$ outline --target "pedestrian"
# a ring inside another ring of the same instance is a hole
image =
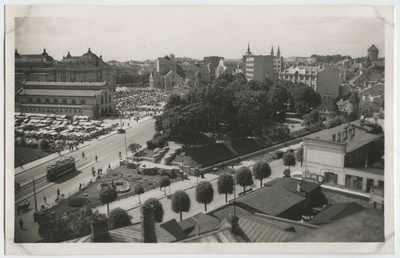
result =
[[[84,160],[85,156],[85,153],[83,151],[82,153],[82,157]]]
[[[47,199],[45,195],[43,198],[44,203],[47,204]]]
[[[122,155],[121,151],[119,151],[119,152],[119,156],[121,159]]]
[[[79,186],[79,190],[83,189],[82,188],[82,183],[80,183]]]
[[[99,157],[95,156],[95,162],[97,162],[98,158]]]
[[[20,230],[21,229],[23,229],[24,221],[23,223],[22,217],[19,221]]]
[[[58,188],[57,190],[57,196],[61,195],[60,194],[60,190]]]
[[[231,166],[233,170],[234,165],[233,161],[231,165]]]
[[[128,121],[128,123],[128,128],[130,125]]]

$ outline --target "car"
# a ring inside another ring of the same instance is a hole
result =
[[[279,150],[275,151],[275,152],[272,158],[275,159],[279,159],[283,157],[284,152],[280,150]]]
[[[125,133],[125,129],[121,128],[118,128],[117,130],[117,134],[118,133],[120,134]]]

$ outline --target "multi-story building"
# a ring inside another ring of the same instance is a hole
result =
[[[362,120],[358,120],[353,122],[315,133],[304,137],[304,163],[303,178],[314,178],[321,183],[355,189],[360,191],[369,192],[372,186],[384,186],[384,170],[370,167],[372,154],[376,149],[375,142],[383,138],[381,134],[381,128],[375,124],[367,124]]]
[[[272,56],[251,56],[245,58],[245,75],[248,80],[257,80],[262,81],[266,79],[264,78],[268,78],[272,80],[274,79],[274,57]]]
[[[222,58],[219,62],[219,64],[215,71],[215,76],[218,77],[222,74],[226,73],[230,74],[234,74],[237,72],[240,62],[240,60],[236,59],[226,59]]]
[[[107,62],[108,66],[109,64],[112,71],[113,71],[117,78],[118,77],[124,75],[138,75],[138,71],[140,70],[140,66],[139,66],[135,63],[131,61],[123,62],[121,62],[114,60]]]
[[[84,115],[92,118],[96,118],[114,113],[115,109],[114,94],[109,88],[106,82],[30,82],[23,82],[22,88],[16,93],[15,112],[34,113],[42,113],[59,114],[72,116],[77,115]]]
[[[287,57],[283,59],[284,64],[289,66],[296,65],[315,65],[317,62],[315,57],[300,57],[295,56],[291,57]]]
[[[86,53],[81,56],[71,56],[70,52],[60,61],[56,67],[56,81],[61,82],[106,82],[110,89],[114,90],[116,85],[116,76],[110,66],[102,60],[102,55],[98,56],[90,51],[90,47]]]
[[[281,56],[280,47],[278,46],[277,54],[274,58],[274,78],[279,78],[279,73],[282,72],[283,68],[283,57]],[[271,51],[271,55],[274,56],[273,47],[272,47]]]
[[[171,70],[165,75],[160,75],[158,72],[154,71],[151,73],[149,79],[149,83],[151,88],[155,88],[167,91],[171,91],[173,87],[177,85],[179,80],[183,80],[182,77],[175,72]]]
[[[215,76],[215,70],[219,65],[220,60],[224,58],[225,57],[213,56],[203,57],[203,62],[206,64],[210,64],[210,68],[213,76]]]
[[[161,75],[165,75],[170,71],[174,71],[176,74],[177,70],[177,61],[175,60],[175,56],[172,54],[169,55],[171,56],[159,57],[157,60],[156,67],[156,71]]]
[[[56,77],[55,66],[57,65],[57,61],[52,58],[46,51],[46,49],[44,49],[42,54],[25,54],[23,55],[19,54],[17,50],[15,50],[15,90],[17,91],[21,88],[24,81],[55,81]]]
[[[280,73],[280,80],[288,80],[294,83],[303,83],[307,86],[311,87],[322,96],[326,95],[330,95],[336,98],[339,96],[340,80],[339,72],[333,67],[328,65],[322,65],[318,66],[293,66],[284,70],[284,71]]]

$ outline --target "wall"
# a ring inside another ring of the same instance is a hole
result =
[[[339,95],[339,90],[341,81],[340,80],[339,73],[334,67],[326,65],[322,71],[318,73],[317,86],[317,91],[321,96],[328,95],[332,95],[336,99]]]
[[[327,141],[323,141],[319,142],[312,140],[304,140],[304,162],[311,163],[319,165],[325,165],[337,167],[344,167],[345,155],[344,157],[345,151],[345,144],[334,142],[331,143]]]

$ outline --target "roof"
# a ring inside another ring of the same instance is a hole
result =
[[[378,49],[374,44],[367,50],[370,51],[378,51]]]
[[[36,96],[56,96],[75,97],[79,96],[84,97],[94,97],[95,93],[97,95],[101,93],[101,90],[95,90],[97,91],[89,90],[85,90],[57,89],[23,89],[17,94],[21,95]]]
[[[193,236],[200,233],[204,233],[205,231],[203,230],[209,231],[217,229],[219,227],[220,221],[218,218],[203,213],[199,213],[197,214],[178,223],[178,224],[187,236]]]
[[[312,219],[309,223],[314,224],[324,224],[331,223],[335,221],[340,220],[348,216],[358,212],[365,209],[364,207],[359,204],[355,202],[352,202],[348,203],[337,203],[332,205],[328,207],[322,211]]]
[[[200,235],[201,236],[197,236],[187,239],[186,239],[181,242],[190,243],[229,243],[242,242],[246,242],[243,238],[232,233],[228,227],[225,226],[219,230]]]
[[[317,183],[315,183],[307,181],[301,181],[292,178],[287,177],[285,178],[277,178],[272,180],[265,184],[267,186],[279,186],[290,192],[298,194],[297,189],[297,182],[301,182],[301,188],[302,192],[304,192],[309,193],[318,188],[321,186]]]
[[[178,240],[180,240],[186,238],[186,234],[185,233],[181,227],[175,219],[171,219],[173,220],[170,220],[159,225]]]
[[[236,200],[237,203],[250,207],[262,213],[269,214],[267,215],[277,216],[295,205],[304,201],[306,198],[294,193],[290,192],[279,186],[272,186],[270,187],[265,187],[252,192],[241,197]]]
[[[362,94],[379,95],[383,95],[384,93],[385,88],[385,84],[383,83],[378,83],[373,86],[365,89],[359,92]]]
[[[143,241],[141,241],[142,235],[142,227],[140,222],[135,224],[117,229],[109,230],[109,236],[103,241],[106,242],[133,243],[139,243]],[[155,227],[157,239],[157,243],[168,243],[176,241],[176,238],[170,234],[164,229],[157,224],[156,223]],[[68,243],[91,243],[91,236],[87,235],[82,237],[66,241]]]
[[[348,101],[350,103],[358,103],[360,102],[357,96],[357,94],[354,90],[350,97]]]
[[[337,104],[336,104],[334,99],[333,96],[329,95],[324,95],[321,101],[320,107],[319,105],[318,110],[327,110],[329,112],[338,112],[339,110]]]
[[[104,82],[44,82],[28,81],[24,83],[24,85],[31,86],[99,86],[99,87],[107,85],[106,84],[105,80]]]
[[[377,103],[373,102],[369,100],[361,100],[359,104],[360,107],[366,106],[366,105],[372,108],[378,108],[381,106]]]
[[[370,74],[368,74],[369,81],[380,81],[383,77],[384,79],[384,74],[379,72],[374,72]]]
[[[325,226],[297,238],[292,239],[292,242],[385,242],[384,231],[384,217],[383,212],[372,209],[366,209],[362,211],[351,215],[341,220]]]
[[[380,136],[369,133],[357,127],[354,136],[348,135],[347,139],[343,141],[339,142],[335,141],[336,142],[332,141],[332,135],[345,130],[345,125],[337,126],[332,128],[323,130],[319,132],[311,134],[307,136],[303,136],[305,140],[312,140],[325,141],[331,144],[346,144],[346,153],[351,152],[377,139],[381,137]],[[352,122],[353,125],[357,123]]]

